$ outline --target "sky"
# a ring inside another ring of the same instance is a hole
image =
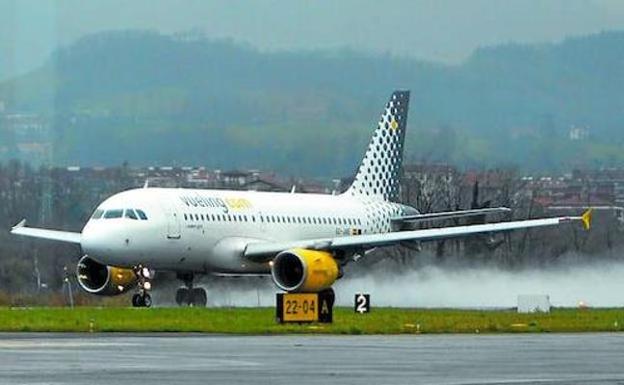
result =
[[[55,48],[69,44],[84,35],[107,30],[132,29],[146,29],[169,33],[198,29],[215,38],[227,38],[268,51],[332,49],[348,47],[359,51],[404,56],[450,64],[461,63],[475,48],[511,42],[524,43],[558,42],[568,36],[584,35],[607,30],[624,30],[624,0],[341,0],[294,1],[290,0],[230,0],[226,1],[198,0],[175,1],[163,0],[0,0],[0,80],[25,73],[41,65]]]

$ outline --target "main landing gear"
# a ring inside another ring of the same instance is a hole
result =
[[[146,267],[139,265],[134,268],[135,275],[136,275],[138,279],[137,287],[138,289],[138,293],[135,293],[132,297],[132,307],[151,307],[152,303],[152,299],[149,291],[152,287],[151,283],[154,273]]]
[[[192,273],[185,273],[183,274],[178,274],[177,278],[183,281],[185,286],[180,288],[176,292],[176,303],[180,306],[206,307],[207,301],[207,294],[204,288],[194,288],[193,284],[194,276]]]

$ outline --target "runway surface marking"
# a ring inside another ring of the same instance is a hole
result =
[[[143,383],[153,385],[180,383],[195,384],[215,383],[292,384],[303,385],[320,383],[348,385],[375,384],[505,385],[594,384],[624,384],[624,334],[490,335],[484,336],[449,335],[435,336],[253,336],[92,334],[78,335],[48,334],[0,334],[0,384],[86,384],[119,385]]]
[[[80,341],[48,341],[44,340],[40,341],[27,339],[28,340],[8,340],[6,341],[0,340],[0,348],[18,349],[41,348],[67,348],[90,347],[99,347],[122,346],[139,346],[139,343],[117,342]]]

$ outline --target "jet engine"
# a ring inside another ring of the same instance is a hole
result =
[[[82,288],[89,293],[98,295],[109,296],[113,296],[121,294],[132,288],[137,282],[137,277],[132,269],[128,269],[104,265],[96,261],[85,255],[79,260],[76,272],[78,282]]]
[[[339,278],[339,267],[337,263],[330,252],[296,248],[284,251],[278,254],[272,262],[271,269],[271,273],[273,281],[279,288],[288,292],[318,292],[330,288],[335,281]]]

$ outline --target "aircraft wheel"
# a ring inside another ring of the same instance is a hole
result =
[[[192,291],[192,296],[191,301],[189,301],[193,306],[200,307],[206,307],[207,303],[207,294],[205,289],[201,288],[194,288]]]
[[[145,307],[151,307],[153,302],[152,301],[151,295],[150,295],[146,293],[141,297],[142,305]]]
[[[141,295],[137,293],[132,296],[132,306],[135,307],[142,307],[144,306],[143,299]]]
[[[189,304],[189,290],[186,288],[178,288],[176,292],[175,300],[177,305],[180,306],[184,306]]]

